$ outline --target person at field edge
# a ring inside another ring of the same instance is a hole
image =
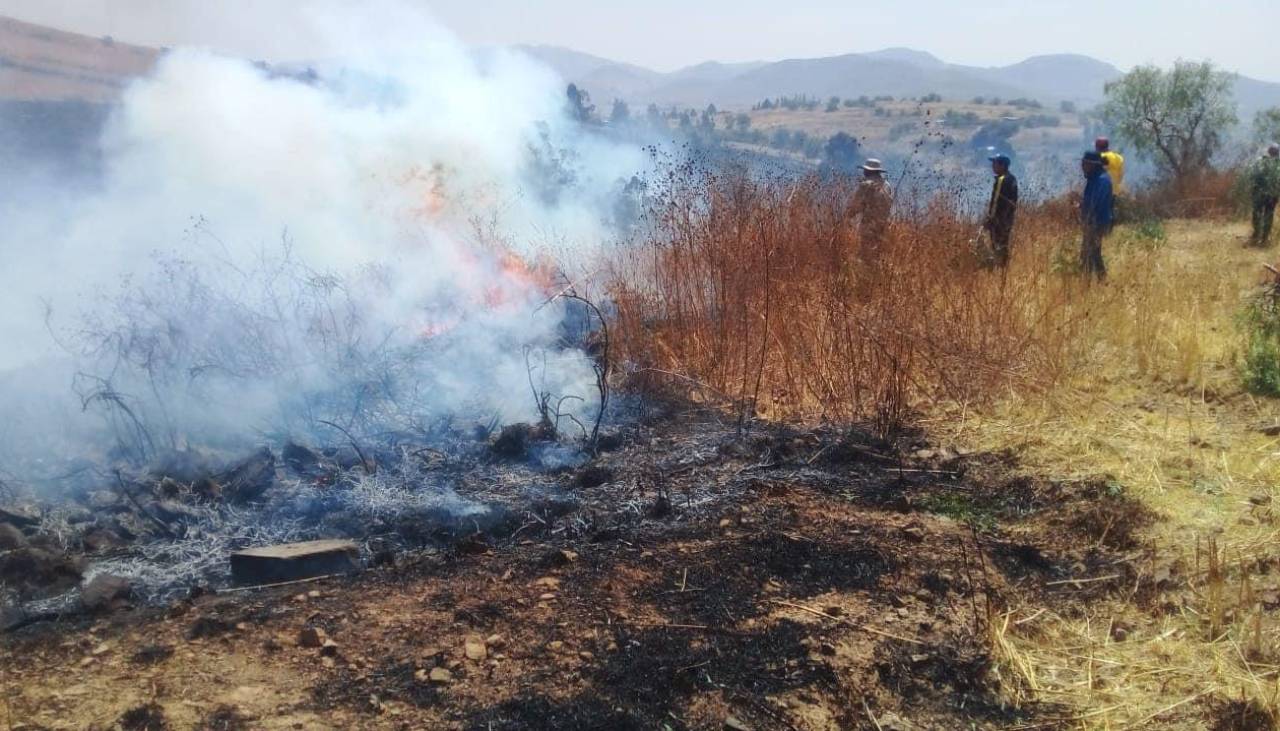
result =
[[[1249,176],[1252,204],[1252,234],[1250,240],[1251,244],[1257,246],[1269,246],[1271,232],[1277,203],[1280,199],[1280,144],[1271,144],[1266,155],[1251,166]]]
[[[1110,176],[1113,188],[1113,194],[1121,196],[1124,192],[1123,184],[1125,172],[1125,162],[1123,156],[1111,150],[1109,138],[1105,137],[1098,137],[1095,141],[1095,149],[1102,157],[1106,172]]]
[[[990,236],[995,263],[1002,268],[1007,267],[1010,254],[1010,243],[1015,220],[1019,194],[1017,177],[1010,172],[1011,159],[1007,155],[997,154],[989,158],[995,178],[985,220],[983,226]]]
[[[858,219],[859,255],[865,264],[872,265],[877,261],[885,239],[894,200],[892,191],[884,176],[887,171],[879,159],[870,158],[862,166],[863,180],[859,182],[853,197],[853,210]]]
[[[1084,153],[1081,164],[1086,183],[1081,202],[1082,247],[1081,252],[1081,264],[1083,272],[1088,276],[1096,276],[1100,281],[1107,276],[1102,254],[1103,239],[1110,233],[1113,223],[1114,196],[1112,183],[1101,154],[1095,151]]]

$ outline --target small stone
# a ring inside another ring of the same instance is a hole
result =
[[[723,726],[726,731],[751,731],[750,727],[736,717],[731,715],[731,716],[726,717]]]
[[[483,661],[487,656],[487,648],[484,642],[477,638],[468,638],[464,644],[464,651],[467,658],[473,661]]]
[[[561,582],[559,578],[547,576],[537,579],[534,583],[534,587],[544,588],[554,590],[559,589]]]
[[[8,523],[20,528],[34,527],[40,523],[42,513],[36,506],[27,504],[21,505],[10,505],[0,506],[0,523]]]
[[[337,657],[340,647],[334,640],[326,638],[320,648],[320,653],[322,657]]]
[[[555,652],[559,652],[563,650],[564,646],[564,642],[556,640],[558,641],[549,642],[547,646],[550,651]]]
[[[580,658],[587,661],[593,660],[595,656],[592,652],[588,651],[582,651],[578,653]]]
[[[539,600],[544,601],[548,601],[556,599],[556,594],[552,593],[544,593],[539,596]]]
[[[447,684],[452,682],[453,678],[453,673],[444,668],[436,667],[431,670],[428,675],[430,682],[438,684]]]
[[[485,643],[488,647],[499,648],[505,646],[505,638],[500,634],[493,634],[485,639]]]
[[[19,528],[9,523],[0,523],[0,550],[15,550],[25,548],[29,545],[25,536]]]
[[[81,600],[85,608],[92,612],[108,610],[129,599],[133,590],[131,582],[126,578],[110,574],[99,574],[85,584],[81,591]]]
[[[104,642],[96,647],[91,654],[96,657],[104,654],[110,651],[111,647],[109,643]]]
[[[300,632],[298,638],[298,642],[299,646],[314,649],[323,647],[328,637],[326,631],[320,628],[308,626],[303,628]]]
[[[317,590],[314,590],[307,592],[307,598],[312,599],[318,599],[322,597],[322,593]]]
[[[579,554],[577,552],[566,549],[560,551],[559,554],[565,562],[570,563],[576,562],[579,558]]]
[[[724,518],[719,521],[719,528],[724,529],[730,527],[732,524],[732,520],[728,518]]]

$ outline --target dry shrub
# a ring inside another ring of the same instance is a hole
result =
[[[1134,220],[1145,220],[1159,218],[1173,218],[1192,219],[1211,218],[1220,219],[1235,215],[1240,210],[1239,169],[1234,166],[1220,170],[1207,169],[1181,180],[1168,180],[1140,190],[1130,200],[1130,210],[1125,213]]]
[[[988,396],[1006,383],[1043,383],[1056,377],[1075,314],[1070,304],[1078,280],[1054,276],[1059,244],[1074,239],[1073,211],[1061,204],[1023,210],[1010,272],[984,267],[975,241],[979,230],[959,209],[958,196],[938,194],[916,211],[900,200],[886,240],[873,261],[859,255],[861,244],[851,202],[857,181],[810,176],[800,179],[762,176],[745,170],[708,172],[686,167],[668,176],[652,198],[641,239],[616,261],[612,291],[618,310],[616,336],[622,363],[634,373],[695,387],[691,390],[733,406],[742,421],[755,415],[785,419],[871,420],[881,433],[892,432],[921,401],[944,399],[967,402]]]

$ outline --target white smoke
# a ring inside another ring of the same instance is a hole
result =
[[[549,349],[562,315],[559,305],[540,307],[546,288],[514,261],[533,262],[551,248],[586,257],[610,236],[606,221],[610,191],[645,164],[641,153],[583,132],[565,113],[564,82],[547,69],[513,52],[471,50],[406,4],[379,2],[360,7],[323,3],[292,9],[290,23],[306,23],[327,42],[318,80],[281,74],[243,60],[189,48],[168,52],[150,76],[130,86],[104,137],[104,177],[93,193],[74,194],[49,186],[10,201],[0,242],[6,261],[0,275],[0,400],[12,404],[21,391],[29,419],[45,408],[67,418],[81,403],[54,404],[46,389],[77,394],[122,424],[121,402],[158,431],[155,441],[247,439],[264,432],[284,432],[378,402],[377,412],[396,424],[462,410],[509,420],[533,417],[535,390],[586,413],[593,407],[594,375],[583,354]]]

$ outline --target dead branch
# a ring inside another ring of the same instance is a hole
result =
[[[89,407],[95,403],[102,403],[117,410],[125,415],[133,427],[134,437],[139,463],[147,461],[148,448],[152,454],[156,453],[155,445],[150,433],[139,417],[125,401],[123,395],[116,391],[106,379],[81,373],[76,378],[83,378],[98,382],[98,388],[86,394],[81,394],[82,411],[88,411]],[[123,447],[124,439],[120,439]]]
[[[921,641],[895,634],[857,623],[842,617],[837,617],[817,609],[783,600],[771,599],[771,603],[806,612],[868,633],[917,645],[925,645]]]
[[[596,375],[596,383],[599,394],[599,403],[596,417],[589,439],[590,449],[593,454],[597,452],[599,433],[607,407],[610,391],[609,385],[611,350],[610,334],[607,321],[599,307],[593,302],[570,289],[557,296],[580,302],[592,312],[600,324],[601,332],[601,347],[599,357],[593,359],[592,367]]]
[[[154,515],[143,506],[126,486],[125,482],[119,470],[118,469],[113,472],[120,492],[134,505],[138,512],[159,528],[168,538],[175,539],[179,538],[169,525]]]
[[[349,442],[357,454],[361,461],[362,466],[367,475],[373,475],[377,467],[370,462],[354,437],[348,430],[332,422],[325,420],[319,420],[318,423],[331,427],[339,431],[346,436]]]

